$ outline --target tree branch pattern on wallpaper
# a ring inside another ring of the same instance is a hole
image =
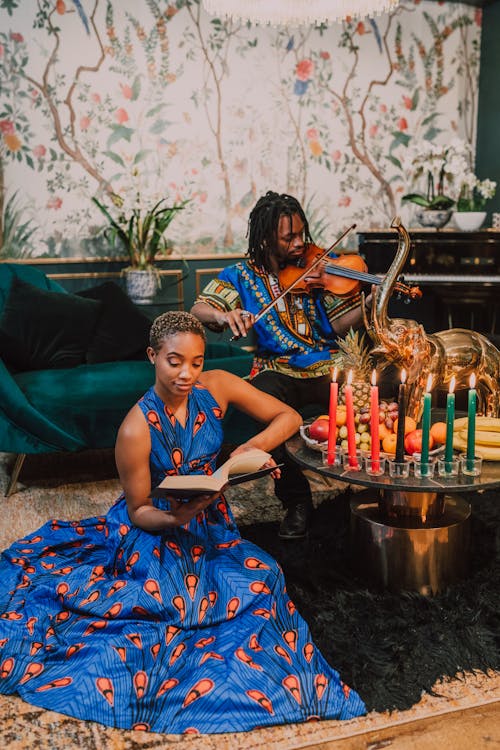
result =
[[[248,213],[258,196],[269,189],[294,193],[307,208],[316,241],[327,241],[343,226],[355,221],[362,226],[385,226],[401,208],[401,198],[410,188],[409,152],[416,142],[442,143],[454,134],[475,147],[481,11],[464,4],[405,0],[388,14],[372,19],[300,29],[259,27],[208,17],[197,0],[148,0],[139,7],[131,0],[40,0],[29,12],[16,0],[0,4],[0,218],[13,193],[33,223],[22,253],[55,256],[110,253],[95,240],[103,223],[92,197],[140,195],[146,206],[166,197],[171,203],[190,202],[169,233],[169,241],[180,253],[244,251]],[[8,254],[17,253],[11,241]]]

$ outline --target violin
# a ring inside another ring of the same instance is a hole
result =
[[[290,264],[284,267],[278,274],[280,285],[283,289],[289,289],[293,293],[307,292],[312,288],[322,288],[339,297],[348,296],[359,290],[362,282],[379,285],[383,281],[379,277],[369,273],[366,263],[359,254],[348,254],[326,260],[319,266],[318,262],[325,251],[311,243],[307,243],[305,252],[297,265]],[[420,298],[423,292],[417,287],[411,287],[401,282],[396,282],[394,289],[398,292],[412,299]],[[307,275],[307,269],[311,267],[311,274]]]
[[[349,294],[360,286],[361,282],[365,282],[373,284],[381,284],[382,280],[377,276],[367,273],[367,267],[360,255],[346,255],[333,259],[324,266],[326,258],[350,231],[356,228],[355,223],[344,231],[329,248],[322,250],[312,243],[306,243],[306,250],[298,265],[289,265],[277,273],[283,291],[269,303],[261,309],[254,319],[254,325],[284,298],[286,294],[295,291],[309,291],[312,285],[327,289],[340,296]],[[397,281],[394,288],[412,298],[422,297],[422,293],[418,287],[409,287]],[[333,277],[342,277],[340,291],[333,285],[340,282],[333,279],[325,286],[323,274],[315,271],[322,263],[325,271]],[[235,340],[240,337],[235,335],[230,340]],[[350,290],[346,287],[347,283],[351,285]]]

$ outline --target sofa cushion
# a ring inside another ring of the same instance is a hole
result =
[[[95,300],[84,299],[76,295],[45,290],[26,282],[19,278],[14,278],[0,318],[0,352],[8,365],[19,370],[33,370],[74,367],[84,362],[89,342],[101,311],[101,303]]]
[[[84,365],[69,369],[46,370],[19,373],[14,376],[17,385],[23,392],[31,405],[59,427],[89,448],[109,448],[114,445],[118,428],[129,410],[154,382],[154,369],[148,361],[126,361]]]
[[[76,293],[83,298],[97,300],[102,303],[103,309],[86,352],[86,362],[90,364],[131,359],[146,359],[146,351],[149,341],[149,332],[151,325],[151,320],[135,306],[126,293],[115,282],[106,282],[96,286]]]
[[[64,293],[67,291],[54,280],[48,277],[40,270],[29,265],[5,262],[0,265],[0,310],[2,310],[11,288],[14,279],[19,278],[41,289]]]

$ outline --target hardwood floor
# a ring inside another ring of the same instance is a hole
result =
[[[364,733],[357,736],[344,739],[325,741],[316,744],[299,746],[310,750],[381,750],[386,748],[397,750],[492,750],[500,747],[500,700],[498,702],[427,718]]]

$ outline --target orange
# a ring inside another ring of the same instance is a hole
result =
[[[395,454],[396,451],[397,435],[393,433],[389,433],[382,441],[382,447],[385,452],[391,454]]]
[[[436,444],[442,445],[446,442],[446,422],[436,422],[431,426],[430,430],[430,434],[434,439]]]
[[[325,414],[323,414],[316,418],[317,419],[324,419],[329,420],[329,415]]]
[[[405,435],[415,430],[417,427],[415,420],[409,416],[405,416],[405,426],[404,433]],[[394,422],[393,430],[395,434],[397,432],[398,418]]]
[[[393,434],[391,430],[388,429],[384,423],[380,423],[379,426],[379,438],[381,441],[386,437]]]
[[[346,424],[346,409],[343,405],[339,405],[337,409],[336,418],[336,425],[340,427]]]

